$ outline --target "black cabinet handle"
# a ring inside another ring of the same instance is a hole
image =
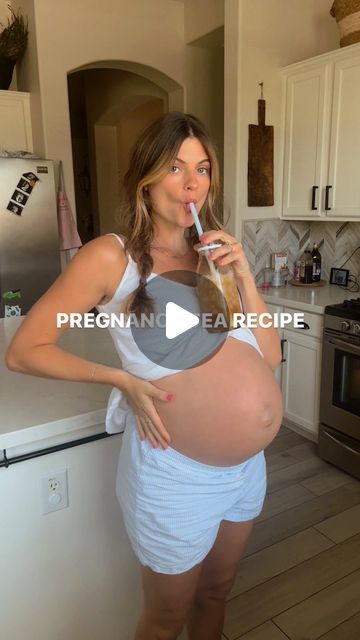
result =
[[[325,191],[325,210],[327,211],[331,210],[331,207],[329,205],[329,199],[330,189],[332,189],[332,185],[327,185]]]
[[[311,209],[313,210],[317,210],[318,208],[319,207],[315,206],[316,202],[316,192],[318,188],[318,186],[314,185],[312,188],[312,200]]]
[[[287,341],[287,339],[281,339],[281,357],[282,355],[281,363],[286,362],[286,358],[284,358],[284,343],[288,342]]]
[[[304,321],[302,325],[298,327],[300,329],[309,330],[310,328],[309,324],[305,322]]]

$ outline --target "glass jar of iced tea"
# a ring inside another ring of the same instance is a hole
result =
[[[209,332],[224,332],[235,328],[233,314],[242,312],[242,305],[233,270],[231,265],[216,265],[208,256],[209,252],[224,245],[218,243],[212,243],[198,248],[199,258],[197,269],[197,290],[201,313],[207,314],[206,318],[210,320],[206,325]]]

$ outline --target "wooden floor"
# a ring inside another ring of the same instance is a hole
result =
[[[268,474],[268,490],[263,510],[257,521],[245,555],[240,565],[236,582],[228,600],[224,630],[224,639],[259,640],[360,640],[360,482],[319,458],[316,453],[316,445],[282,426],[278,435],[266,451]]]

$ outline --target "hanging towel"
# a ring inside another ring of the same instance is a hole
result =
[[[60,160],[59,167],[59,189],[57,195],[57,213],[59,236],[59,242],[60,250],[66,250],[82,247],[82,242],[78,233],[73,214],[65,191],[63,171],[62,167],[62,163]]]

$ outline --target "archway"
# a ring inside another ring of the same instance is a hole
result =
[[[74,174],[75,194],[78,228],[83,243],[116,228],[115,214],[118,202],[121,183],[127,168],[131,148],[140,131],[160,115],[170,110],[184,110],[184,90],[179,84],[155,69],[140,64],[123,61],[94,62],[68,73],[68,88]]]

